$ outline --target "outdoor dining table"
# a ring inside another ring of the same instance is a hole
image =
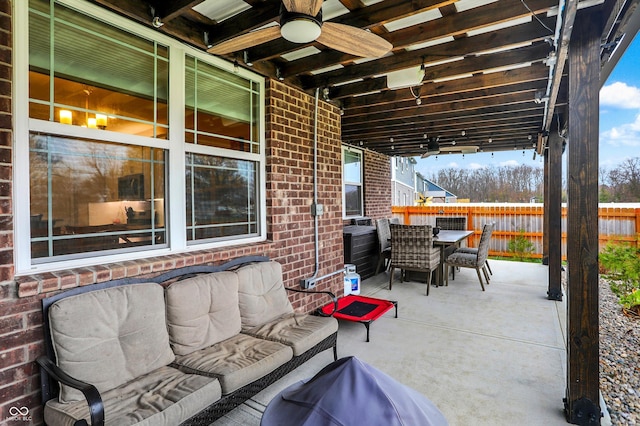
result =
[[[471,230],[440,230],[438,234],[433,239],[433,245],[440,247],[440,263],[437,274],[438,286],[443,285],[444,281],[444,264],[446,260],[444,256],[446,247],[453,245],[457,246],[475,232]]]

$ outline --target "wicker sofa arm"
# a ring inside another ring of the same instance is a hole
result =
[[[317,312],[321,315],[327,316],[331,316],[338,308],[338,300],[336,296],[331,292],[327,291],[314,291],[298,289],[291,288],[285,287],[286,290],[296,292],[310,294],[325,294],[329,296],[332,300],[334,305],[334,309],[332,313],[330,314],[322,314],[320,310]]]
[[[36,361],[39,365],[44,370],[57,381],[81,391],[85,397],[89,407],[91,422],[92,426],[104,426],[104,408],[101,396],[95,386],[76,379],[66,373],[46,356],[40,356]],[[76,422],[75,426],[81,426],[89,424],[84,419]]]

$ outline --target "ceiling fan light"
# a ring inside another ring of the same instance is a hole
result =
[[[294,17],[286,22],[281,27],[281,34],[284,39],[294,43],[309,43],[317,39],[321,33],[321,26],[313,17],[302,15]]]

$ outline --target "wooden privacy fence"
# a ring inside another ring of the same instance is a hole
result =
[[[467,241],[468,246],[477,248],[483,225],[488,222],[496,222],[490,245],[490,255],[510,257],[515,254],[508,251],[508,242],[521,234],[533,243],[534,249],[529,258],[543,258],[543,241],[544,211],[543,204],[524,204],[514,203],[506,204],[465,204],[432,204],[424,206],[392,206],[392,214],[406,224],[423,224],[435,226],[437,217],[466,217],[466,229],[476,231]],[[599,241],[601,250],[607,243],[628,243],[640,248],[640,204],[599,204]],[[566,245],[567,213],[566,206],[562,207],[562,257],[566,260]]]

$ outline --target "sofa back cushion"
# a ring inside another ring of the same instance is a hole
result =
[[[49,307],[49,314],[51,336],[58,365],[66,372],[77,379],[93,384],[102,393],[172,362],[175,357],[170,347],[167,329],[163,288],[154,282],[121,286],[88,292],[59,300]],[[63,385],[60,394],[60,402],[84,400],[83,395],[78,391]]]
[[[239,304],[242,321],[242,328],[246,330],[268,322],[286,314],[292,314],[293,310],[283,283],[282,268],[278,262],[270,261],[251,264],[238,269],[237,273],[239,282]]]
[[[241,332],[241,324],[238,294],[238,278],[235,272],[217,272],[191,278],[173,283],[166,289],[167,317],[168,329],[172,348],[177,355],[185,355],[227,339]]]

